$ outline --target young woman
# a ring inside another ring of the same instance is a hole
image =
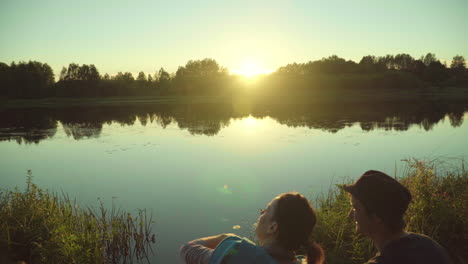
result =
[[[229,264],[242,263],[263,263],[296,264],[302,263],[313,264],[319,264],[323,263],[324,255],[322,248],[317,244],[310,240],[310,236],[316,223],[316,215],[308,200],[302,195],[298,193],[283,193],[271,201],[265,210],[262,210],[257,222],[255,230],[260,246],[256,246],[252,242],[245,238],[241,238],[233,234],[223,234],[215,236],[202,238],[191,241],[183,245],[180,250],[181,257],[184,262],[188,264],[198,263],[211,264],[225,263]],[[301,249],[307,255],[305,260],[295,254]]]

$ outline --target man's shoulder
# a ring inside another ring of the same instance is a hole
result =
[[[388,250],[414,250],[418,251],[421,250],[423,251],[432,250],[445,252],[445,249],[437,242],[433,239],[425,235],[414,233],[408,233],[407,235],[392,243],[388,245]]]
[[[424,263],[433,264],[431,263],[443,264],[450,263],[448,255],[445,249],[441,245],[431,238],[424,235],[413,233],[408,233],[407,235],[391,243],[384,248],[380,256],[380,261],[374,263]]]

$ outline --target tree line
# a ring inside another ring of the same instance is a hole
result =
[[[102,76],[95,65],[70,63],[67,67],[63,67],[56,82],[53,70],[48,64],[35,61],[13,63],[9,65],[0,62],[0,96],[11,98],[75,97],[147,96],[168,95],[173,94],[192,95],[218,95],[230,93],[235,93],[242,84],[240,76],[230,75],[228,70],[220,65],[213,59],[208,58],[201,60],[191,60],[172,74],[161,68],[153,74],[147,74],[142,71],[135,77],[129,72],[120,72],[112,76],[106,73]],[[350,89],[369,88],[373,89],[386,88],[413,89],[430,86],[445,87],[453,87],[468,86],[468,73],[464,57],[459,55],[454,56],[449,66],[443,63],[431,52],[417,59],[408,54],[403,54],[380,56],[365,55],[359,63],[341,58],[335,55],[305,63],[293,63],[281,67],[271,74],[263,76],[257,85],[269,89],[279,88],[286,92],[295,89],[333,88]]]

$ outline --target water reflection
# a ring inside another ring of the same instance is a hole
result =
[[[193,135],[200,135],[213,136],[230,124],[231,119],[238,119],[253,116],[246,121],[246,126],[255,126],[255,120],[269,117],[288,127],[306,127],[312,129],[319,129],[333,133],[353,124],[358,123],[363,130],[368,131],[376,129],[406,131],[413,125],[419,125],[427,131],[447,116],[452,126],[457,127],[463,123],[463,115],[466,108],[465,104],[429,102],[413,102],[408,104],[394,103],[362,103],[301,105],[281,104],[265,104],[249,105],[227,104],[168,104],[120,106],[50,108],[20,109],[0,109],[0,140],[15,140],[18,144],[27,143],[38,143],[42,140],[51,138],[56,134],[59,121],[62,125],[66,135],[76,140],[94,137],[99,137],[105,124],[116,122],[123,126],[133,126],[137,120],[144,126],[155,123],[164,128],[174,123],[181,129],[187,130]]]

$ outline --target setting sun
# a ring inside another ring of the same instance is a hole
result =
[[[252,77],[258,75],[271,73],[272,71],[273,70],[266,69],[254,61],[250,60],[241,63],[238,68],[233,70],[232,73],[237,75],[241,75],[247,77]]]

